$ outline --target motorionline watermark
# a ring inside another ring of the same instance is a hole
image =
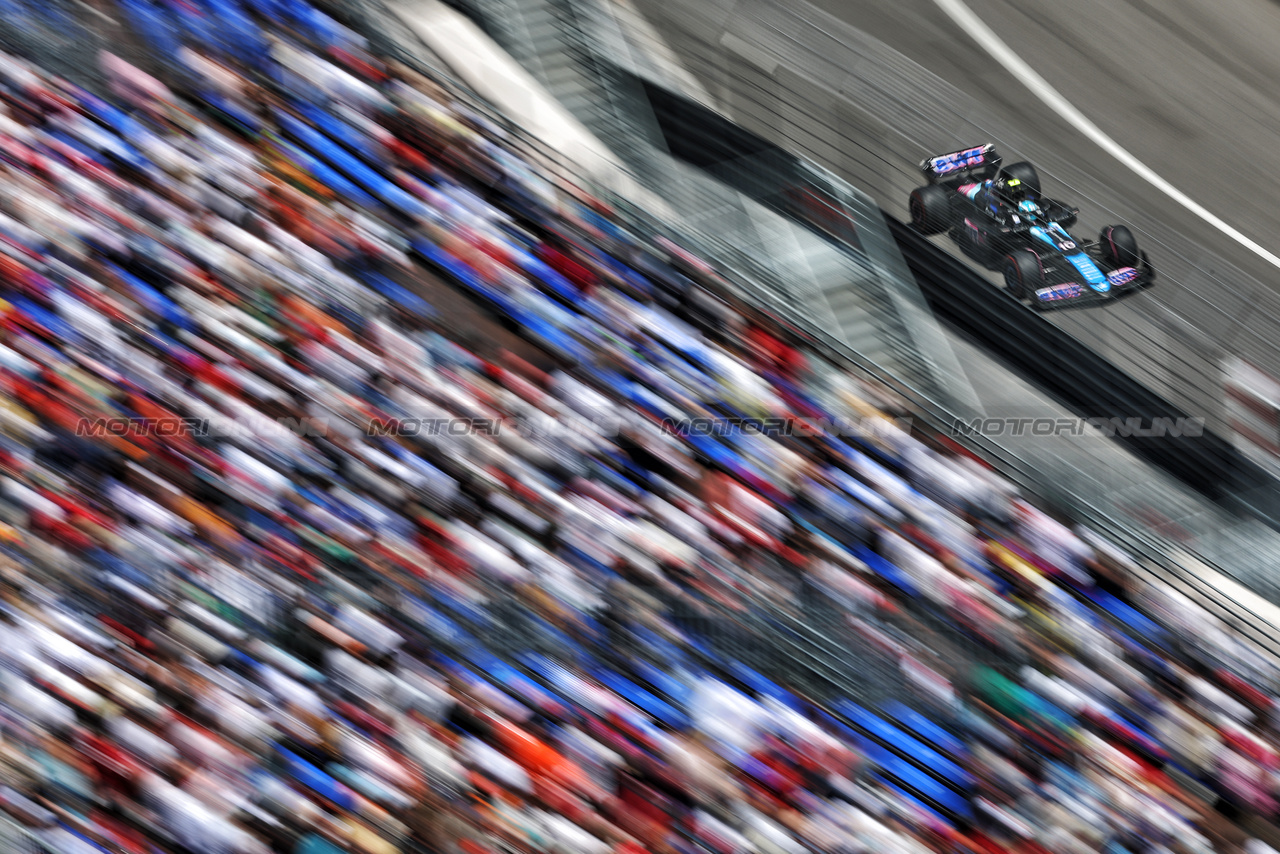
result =
[[[628,422],[616,416],[586,417],[562,419],[549,416],[526,418],[505,417],[373,418],[358,424],[323,416],[269,418],[263,416],[246,418],[131,417],[85,418],[77,422],[75,434],[87,438],[128,437],[243,439],[281,428],[303,438],[317,438],[356,431],[371,437],[443,437],[519,435],[525,437],[579,436],[585,431],[608,437],[621,435]],[[1125,417],[1064,418],[1036,417],[990,417],[954,421],[949,428],[951,437],[1043,437],[1198,438],[1204,435],[1204,417],[1155,418]],[[861,437],[891,425],[904,432],[912,431],[912,418],[801,418],[797,417],[737,418],[697,417],[663,419],[657,426],[667,434],[682,437],[752,435],[771,437]]]
[[[616,436],[624,430],[625,422],[617,417],[602,417],[594,419],[555,418],[548,416],[526,418],[504,417],[372,418],[357,422],[331,416],[287,417],[272,418],[264,415],[244,417],[221,416],[212,418],[175,417],[153,418],[130,417],[86,418],[76,422],[75,434],[87,438],[131,437],[238,439],[285,429],[299,437],[310,438],[361,433],[371,438],[386,437],[410,438],[423,437],[498,436],[516,434],[527,437],[581,435],[585,430],[606,436]]]
[[[525,418],[507,417],[373,418],[358,424],[325,416],[272,418],[267,416],[239,418],[231,417],[200,418],[180,417],[147,418],[135,417],[83,418],[76,424],[76,435],[88,438],[127,437],[190,438],[243,438],[282,428],[305,439],[358,431],[370,437],[439,437],[520,435],[526,437],[579,435],[587,431],[610,438],[621,434],[629,422],[615,415],[558,418],[546,415]],[[655,426],[663,432],[680,437],[755,434],[771,437],[863,437],[871,430],[883,428],[885,419],[874,425],[861,418],[725,418],[665,418]],[[911,418],[897,418],[889,422],[900,430],[911,431]]]
[[[590,417],[581,415],[562,420],[549,416],[529,418],[480,419],[473,418],[429,419],[391,419],[369,422],[369,435],[421,436],[482,434],[496,437],[510,430],[524,436],[548,436],[576,434],[586,429],[607,437],[614,437],[622,433],[629,422],[613,415]],[[832,418],[812,419],[789,417],[750,418],[695,417],[662,419],[657,425],[662,432],[678,436],[726,436],[752,434],[773,437],[794,437],[817,436],[842,437],[865,436],[870,426],[868,420],[859,418]],[[910,431],[913,419],[901,418],[891,421],[899,429]]]
[[[132,437],[181,438],[230,438],[248,435],[273,427],[284,428],[302,437],[321,437],[329,435],[329,420],[325,418],[271,418],[264,416],[259,419],[175,417],[153,418],[135,417],[83,418],[76,423],[75,435],[85,438]]]
[[[857,417],[841,418],[804,418],[787,416],[759,418],[746,417],[734,418],[699,417],[678,419],[668,418],[661,421],[661,429],[668,434],[683,436],[728,436],[742,434],[756,434],[772,437],[828,437],[839,438],[864,436],[870,431],[880,429],[886,421],[904,432],[910,432],[914,421],[907,417],[891,419],[878,418],[866,419]]]
[[[1204,435],[1206,418],[1202,417],[1112,417],[1083,418],[1019,417],[975,418],[968,421],[956,419],[951,426],[951,436],[956,437],[980,436],[985,437],[1058,437],[1062,436],[1112,438],[1198,438]]]
[[[239,438],[282,428],[302,438],[317,438],[356,431],[372,437],[455,436],[480,435],[496,436],[505,432],[516,431],[526,434],[545,432],[552,427],[552,422],[515,419],[454,417],[440,418],[371,418],[359,424],[326,416],[311,416],[302,418],[261,416],[240,418],[226,417],[204,418],[175,417],[155,418],[121,417],[82,419],[76,425],[76,435],[88,438],[125,437],[188,438]]]

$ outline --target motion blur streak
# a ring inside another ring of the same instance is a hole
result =
[[[961,0],[934,0],[935,4],[943,11],[990,55],[1032,92],[1038,98],[1065,120],[1136,174],[1208,224],[1272,265],[1280,268],[1280,258],[1199,204],[1159,175],[1100,129],[1017,54]]]

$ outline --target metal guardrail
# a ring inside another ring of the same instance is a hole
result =
[[[56,75],[75,80],[87,88],[101,91],[103,78],[95,62],[86,62],[85,57],[97,57],[99,51],[108,46],[108,40],[102,35],[101,26],[105,13],[81,0],[0,0],[0,49],[38,64]]]

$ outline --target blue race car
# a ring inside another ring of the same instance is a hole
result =
[[[989,269],[1002,271],[1008,293],[1016,299],[1028,301],[1033,308],[1052,308],[1108,301],[1151,285],[1156,275],[1145,253],[1139,251],[1131,231],[1123,225],[1105,227],[1095,243],[1077,241],[1068,231],[1075,223],[1079,210],[1041,195],[1039,174],[1029,162],[1019,162],[1005,167],[991,144],[928,158],[920,164],[929,184],[910,193],[909,206],[913,225],[924,234],[948,233],[969,256]]]

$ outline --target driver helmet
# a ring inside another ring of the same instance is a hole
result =
[[[1005,200],[1014,205],[1018,206],[1032,199],[1031,189],[1017,178],[1010,177],[998,182],[998,190]]]

